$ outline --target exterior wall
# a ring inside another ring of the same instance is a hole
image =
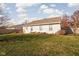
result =
[[[41,28],[41,30],[38,30],[43,33],[44,32],[46,32],[46,34],[49,30],[49,25],[41,25],[39,29]]]
[[[79,34],[79,28],[76,29],[76,34]]]
[[[31,33],[31,27],[23,27],[23,33]]]
[[[26,27],[23,27],[23,33],[27,33],[27,31]]]
[[[76,29],[76,34],[79,34],[79,28]],[[74,30],[74,28],[71,28],[73,32],[74,33],[75,33]]]
[[[39,32],[39,26],[32,26],[32,31],[30,32]]]
[[[54,33],[54,35],[57,31],[61,30],[61,28],[60,24],[56,24],[52,25],[52,30],[48,33]]]
[[[25,33],[29,33],[34,32],[38,32],[45,33],[43,32],[50,34],[54,34],[61,29],[60,24],[53,24],[51,25],[47,25],[35,26],[27,27],[27,30],[25,27],[24,32]],[[51,30],[49,29],[51,26]]]

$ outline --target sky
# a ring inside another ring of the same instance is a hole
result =
[[[36,20],[38,20],[44,18],[58,17],[63,15],[66,14],[69,16],[73,14],[74,11],[79,9],[78,5],[79,7],[79,4],[77,3],[0,3],[1,4],[0,7],[4,8],[3,9],[4,12],[5,10],[5,14],[12,20],[9,21],[15,24],[20,24],[26,21],[29,22]]]

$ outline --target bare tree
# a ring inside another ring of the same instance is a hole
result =
[[[64,29],[68,27],[69,27],[69,16],[65,15],[63,15],[61,22],[61,28]]]
[[[61,34],[67,35],[68,34],[73,34],[72,30],[71,29],[70,23],[69,16],[65,15],[62,17],[61,24],[61,30],[58,32]]]
[[[72,25],[74,32],[75,35],[76,33],[76,31],[79,26],[79,10],[76,10],[71,17],[72,21]]]
[[[10,20],[8,16],[6,14],[1,4],[0,5],[0,27],[2,27],[3,25],[3,27],[7,25],[9,20]]]

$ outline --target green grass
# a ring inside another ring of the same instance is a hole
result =
[[[0,35],[0,40],[4,40],[2,41],[0,41],[0,55],[9,56],[25,56],[23,55],[28,56],[40,56],[38,55],[43,56],[64,56],[62,55],[67,56],[73,56],[74,55],[79,56],[79,36],[78,35],[74,36],[73,35],[61,36],[62,35],[58,36],[45,34],[25,34],[27,35],[24,34],[20,35],[22,34],[19,35],[12,34],[8,35]]]

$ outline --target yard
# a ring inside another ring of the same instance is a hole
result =
[[[59,55],[64,56],[62,55],[68,56],[66,55],[70,56],[77,55],[79,56],[79,36],[78,35],[74,36],[72,35],[61,36],[63,35],[58,36],[45,34],[15,34],[17,35],[13,34],[10,34],[6,35],[0,35],[0,55],[7,56],[61,56]]]

